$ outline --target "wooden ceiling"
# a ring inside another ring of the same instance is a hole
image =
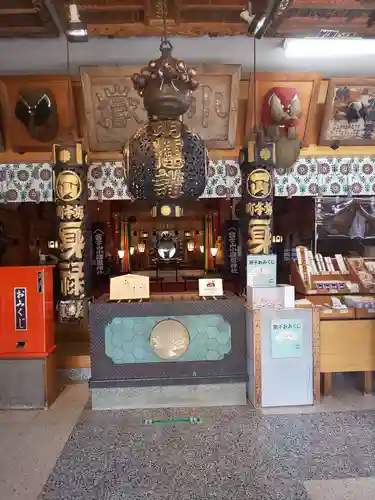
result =
[[[76,0],[81,18],[88,26],[90,36],[112,36],[116,37],[137,36],[161,36],[163,32],[163,0]],[[242,0],[167,0],[167,29],[169,35],[198,36],[209,34],[216,36],[232,35],[246,32],[247,26],[240,17],[240,13],[246,3]],[[54,0],[54,4],[64,24],[66,25],[69,0]]]
[[[354,36],[375,37],[375,0],[281,0],[277,14],[266,36],[272,37],[333,36]],[[140,36],[160,36],[163,32],[163,0],[76,0],[82,20],[87,23],[90,36],[117,37]],[[249,3],[245,0],[167,0],[167,29],[169,35],[196,36],[208,35],[216,36],[238,35],[247,33],[247,23],[240,18],[240,12]],[[64,28],[68,21],[68,6],[71,0],[17,0],[0,0],[0,37],[55,37],[60,33],[49,9],[55,9],[56,18]],[[253,0],[253,12],[263,12],[267,4],[266,0]]]
[[[266,36],[285,38],[288,37],[322,37],[331,38],[343,36],[371,37],[375,37],[375,0],[284,0],[282,3],[286,6],[273,23]]]
[[[59,36],[59,31],[52,17],[43,0],[0,0],[0,37],[24,38],[25,37],[55,37]]]

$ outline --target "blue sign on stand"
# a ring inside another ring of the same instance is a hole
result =
[[[303,339],[302,335],[303,331],[303,323],[301,320],[291,319],[280,319],[271,321],[271,346],[272,358],[293,358],[302,357],[303,353]]]
[[[247,286],[257,287],[261,287],[276,286],[276,269],[277,255],[247,255]]]

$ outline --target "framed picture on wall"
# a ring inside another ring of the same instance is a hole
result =
[[[375,145],[375,78],[332,78],[329,82],[328,90],[325,104],[323,122],[320,135],[319,145],[324,146],[366,146]]]

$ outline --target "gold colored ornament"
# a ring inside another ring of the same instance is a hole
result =
[[[163,320],[156,324],[150,335],[149,342],[154,353],[160,358],[166,360],[172,360],[180,358],[189,348],[190,338],[187,328],[179,321],[172,319],[166,319],[168,320]]]
[[[58,205],[57,208],[57,214],[60,219],[70,219],[68,220],[75,219],[81,221],[84,219],[84,207],[81,205]]]
[[[152,143],[156,158],[154,185],[154,192],[160,198],[179,198],[183,193],[184,172],[183,171],[184,165],[183,150],[182,152],[183,145],[181,137],[181,123],[176,121],[161,121],[154,124],[149,124],[153,138]]]
[[[271,220],[257,219],[251,219],[248,225],[248,243],[249,253],[254,255],[261,254],[267,254],[269,253],[272,240],[271,227]]]
[[[265,161],[269,160],[271,157],[271,153],[268,148],[262,148],[260,152],[260,158]]]
[[[161,205],[160,211],[163,216],[170,216],[171,214],[171,207],[167,205],[163,205],[162,207]]]
[[[271,217],[273,212],[273,206],[271,202],[251,202],[246,204],[246,213],[250,216],[252,217],[257,216],[266,216]]]
[[[82,228],[82,224],[81,220],[76,222],[61,222],[59,228],[59,240],[60,256],[61,260],[68,261],[74,258],[77,259],[83,259],[84,247],[85,243]]]
[[[267,197],[271,194],[272,190],[272,178],[270,174],[267,170],[259,168],[260,169],[256,169],[249,174],[247,178],[247,190],[249,195],[255,198],[261,199]]]
[[[60,265],[61,293],[63,297],[69,296],[73,296],[79,298],[83,298],[85,293],[84,274],[84,262],[61,262]]]
[[[80,143],[76,143],[76,163],[80,165],[84,164],[83,163],[83,153],[82,144]]]
[[[80,177],[73,171],[68,170],[60,173],[56,180],[56,197],[61,201],[75,201],[81,196],[83,189],[82,183]]]
[[[62,300],[59,305],[60,311],[60,319],[62,322],[75,320],[80,320],[84,318],[84,300]]]
[[[67,150],[62,150],[59,155],[59,161],[63,163],[68,163],[70,161],[71,157],[71,153]]]

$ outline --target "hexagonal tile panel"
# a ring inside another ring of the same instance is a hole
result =
[[[221,315],[191,315],[187,316],[180,316],[154,317],[114,318],[110,324],[105,327],[105,353],[116,364],[165,362],[152,351],[149,341],[150,334],[156,324],[165,319],[175,319],[183,324],[189,332],[189,348],[180,358],[169,362],[204,361],[214,361],[222,359],[231,349],[231,328]]]

